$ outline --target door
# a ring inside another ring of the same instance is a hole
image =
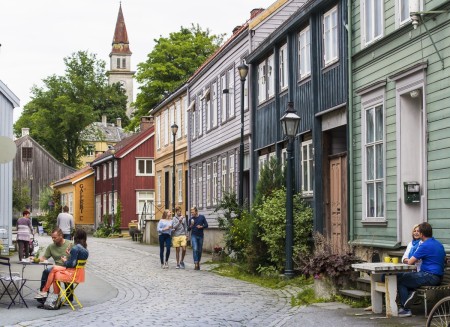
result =
[[[339,253],[346,250],[348,237],[347,232],[347,210],[346,201],[347,197],[346,168],[346,155],[341,156],[335,156],[330,159],[329,167],[330,171],[330,238],[333,253]]]

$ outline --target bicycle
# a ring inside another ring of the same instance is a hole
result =
[[[435,304],[430,312],[427,320],[426,327],[450,327],[450,296],[448,296],[443,298]]]

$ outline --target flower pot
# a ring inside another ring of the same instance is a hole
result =
[[[314,279],[314,289],[316,298],[319,298],[328,299],[337,294],[338,290],[336,286],[332,281],[331,279],[326,276],[321,275]]]

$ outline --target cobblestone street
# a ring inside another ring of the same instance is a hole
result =
[[[193,271],[191,251],[187,253],[186,270],[175,269],[175,250],[171,251],[170,269],[164,270],[160,268],[158,247],[145,245],[133,242],[129,239],[98,239],[90,237],[88,241],[88,247],[90,254],[87,271],[87,281],[77,289],[77,294],[85,307],[74,312],[67,307],[54,311],[14,307],[10,310],[0,309],[1,315],[15,315],[4,321],[0,316],[0,325],[31,326],[169,326],[274,326],[347,326],[351,324],[355,326],[400,326],[404,324],[410,326],[423,326],[423,322],[416,325],[409,319],[403,319],[400,324],[390,324],[399,319],[391,320],[381,319],[371,320],[366,316],[354,316],[353,311],[362,309],[350,309],[344,305],[332,303],[301,307],[290,307],[291,292],[282,290],[271,290],[237,280],[219,276],[206,270],[210,265],[202,265],[202,271]],[[103,281],[112,292],[106,300],[86,301],[87,296],[95,298],[95,285],[92,285],[93,275]],[[24,310],[34,310],[38,312],[35,318],[24,321],[20,314]],[[41,237],[40,245],[48,244],[50,237]],[[30,307],[36,307],[36,302],[29,300]],[[210,257],[206,254],[202,261],[207,261]]]

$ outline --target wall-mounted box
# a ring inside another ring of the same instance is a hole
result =
[[[420,203],[420,184],[417,182],[404,182],[404,199],[405,203],[410,204],[416,203]]]

